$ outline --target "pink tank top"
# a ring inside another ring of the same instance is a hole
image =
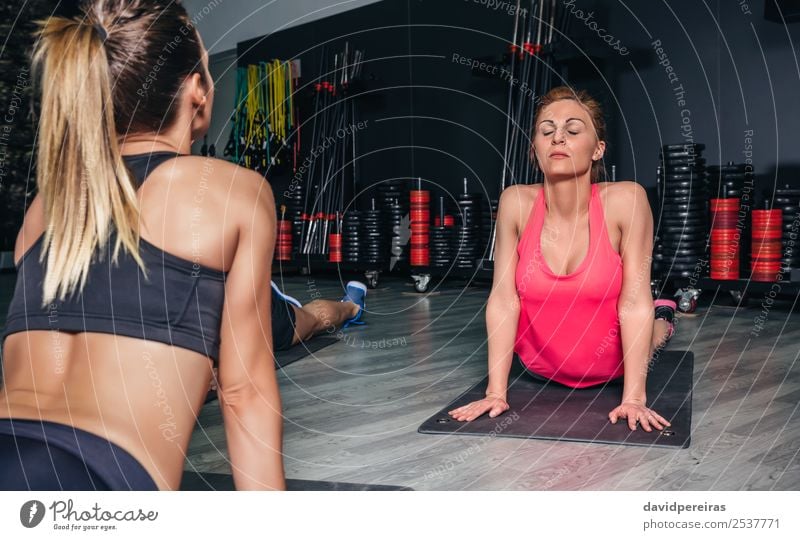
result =
[[[524,231],[517,246],[519,258],[515,279],[521,306],[514,350],[526,368],[535,373],[571,387],[578,388],[599,384],[624,374],[623,358],[617,305],[622,283],[622,259],[611,245],[607,231],[597,184],[592,184],[589,208],[589,246],[587,255],[573,272],[563,276],[553,273],[542,256],[540,245],[546,209],[543,190],[539,191]],[[570,241],[566,239],[553,239],[560,244]]]

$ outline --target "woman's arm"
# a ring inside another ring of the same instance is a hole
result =
[[[471,421],[488,411],[491,418],[508,410],[507,396],[508,378],[512,362],[520,309],[520,304],[516,289],[515,277],[518,260],[517,248],[520,217],[525,206],[519,186],[510,186],[501,193],[496,221],[495,252],[493,283],[486,309],[486,322],[488,338],[488,364],[489,380],[485,398],[448,412],[457,420]]]
[[[618,208],[625,208],[627,217],[621,221],[620,253],[623,264],[622,286],[618,302],[618,306],[624,365],[624,382],[623,401],[633,401],[644,405],[646,401],[646,391],[645,387],[654,319],[654,307],[650,285],[653,242],[653,219],[646,192],[642,186],[634,182],[623,182],[614,187],[620,190],[614,205]]]
[[[621,405],[609,413],[610,421],[615,424],[618,418],[627,418],[630,429],[635,430],[638,421],[645,431],[651,431],[651,425],[659,429],[670,424],[654,411],[647,408],[646,380],[649,369],[654,319],[654,306],[650,286],[653,239],[653,219],[646,192],[642,186],[634,182],[620,182],[613,187],[619,191],[615,195],[615,208],[626,217],[621,224],[620,254],[623,262],[623,275],[618,307],[624,366],[624,385]]]
[[[239,168],[226,217],[240,223],[238,243],[231,268],[227,274],[221,333],[218,392],[236,489],[285,489],[282,455],[282,410],[275,370],[271,322],[271,270],[276,228],[275,204],[270,186],[258,173]]]
[[[503,191],[499,200],[496,227],[495,256],[492,287],[486,309],[486,322],[488,337],[488,358],[489,380],[486,396],[495,395],[505,400],[520,312],[520,303],[516,287],[516,273],[519,256],[517,252],[518,236],[517,229],[525,206],[522,200],[519,186],[514,185]]]

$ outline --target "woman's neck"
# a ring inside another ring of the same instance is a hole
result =
[[[545,178],[544,187],[545,203],[548,217],[561,221],[571,221],[584,215],[588,210],[591,197],[591,183],[587,182],[569,181],[550,182]]]
[[[121,155],[133,155],[149,153],[161,151],[166,151],[184,154],[191,154],[191,144],[187,141],[177,141],[170,137],[158,136],[141,136],[143,137],[132,138],[128,137],[119,143],[120,151]]]

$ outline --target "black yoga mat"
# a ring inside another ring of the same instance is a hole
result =
[[[413,491],[411,488],[387,485],[374,485],[350,483],[287,479],[286,486],[288,491]],[[234,487],[232,475],[217,473],[198,473],[190,471],[184,471],[180,491],[233,491]]]
[[[275,362],[278,367],[285,367],[322,349],[339,341],[336,337],[324,336],[316,336],[305,342],[302,342],[284,351],[276,351],[275,356]]]
[[[488,413],[470,422],[459,422],[451,418],[446,412],[485,396],[488,376],[465,392],[419,427],[418,432],[428,434],[484,435],[493,436],[618,444],[640,446],[657,446],[687,448],[690,443],[694,353],[687,351],[661,351],[647,378],[647,392],[648,406],[673,424],[662,431],[655,429],[649,433],[639,427],[631,432],[626,419],[618,419],[616,424],[611,424],[607,413],[620,404],[623,387],[621,380],[599,387],[583,389],[573,389],[551,381],[541,382],[532,378],[515,355],[509,379],[508,401],[510,409],[496,418],[489,418]]]

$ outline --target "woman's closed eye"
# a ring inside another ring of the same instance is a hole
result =
[[[554,131],[543,131],[541,135],[548,136],[554,133]],[[576,135],[580,133],[579,131],[568,130],[567,132],[572,135]]]

